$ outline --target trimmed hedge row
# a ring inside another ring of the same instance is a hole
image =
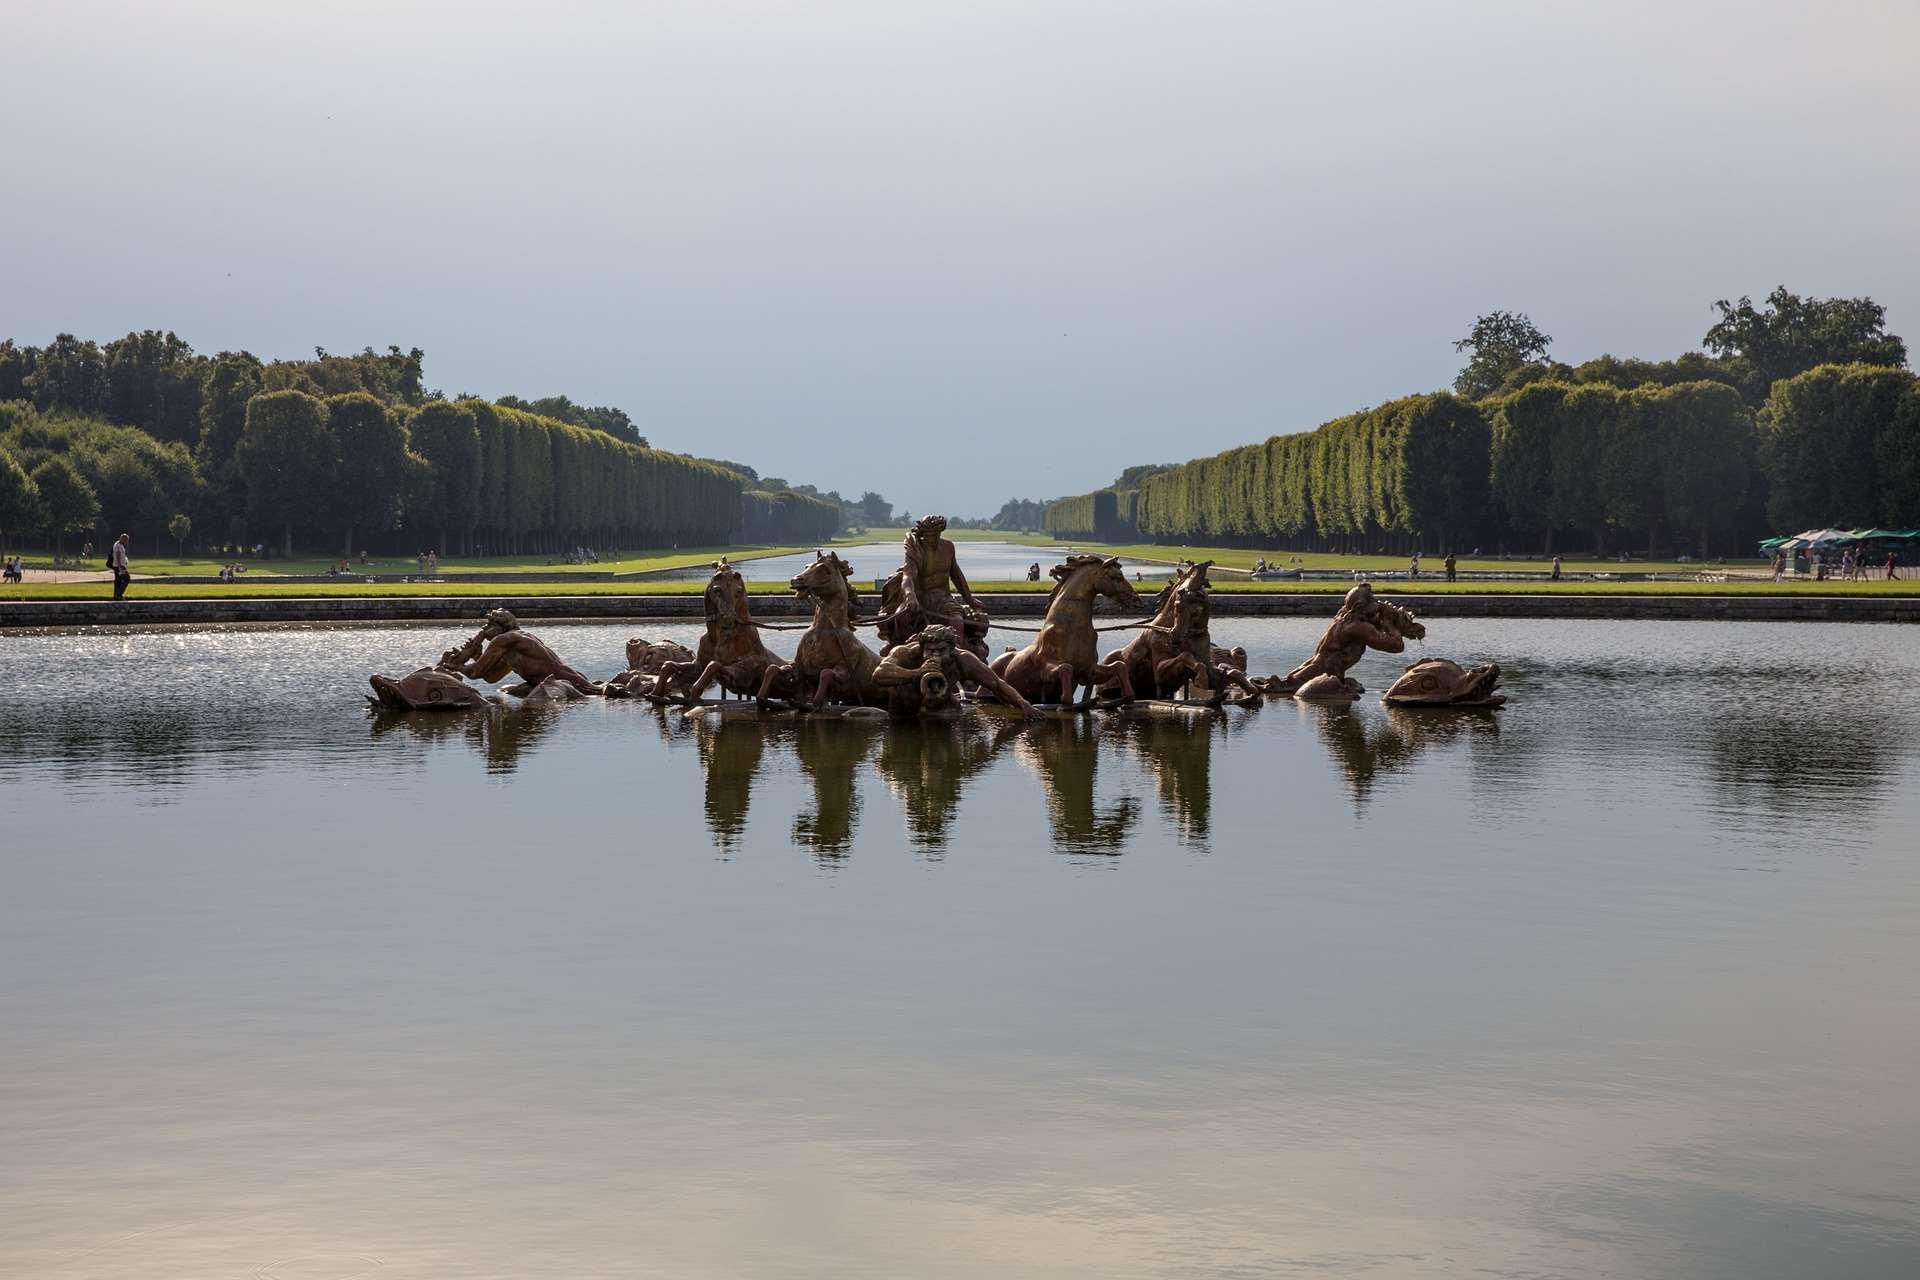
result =
[[[1775,383],[1760,415],[1762,457],[1769,480],[1766,510],[1776,531],[1790,532],[1813,527],[1920,526],[1920,381],[1904,370],[1875,365],[1826,365]]]
[[[1384,533],[1447,539],[1464,534],[1480,521],[1486,502],[1490,430],[1479,407],[1444,393],[1405,398],[1330,422],[1311,432],[1281,436],[1183,464],[1148,478],[1132,502],[1132,525],[1141,535],[1164,541],[1284,541],[1297,544],[1348,546]]]
[[[610,435],[479,399],[428,403],[416,409],[383,405],[364,393],[322,399],[286,388],[252,396],[236,452],[252,517],[282,530],[290,547],[295,530],[345,528],[350,549],[354,533],[412,527],[434,538],[438,548],[501,554],[559,552],[578,545],[606,547],[730,542],[741,526],[740,481],[736,473],[710,464],[628,443]],[[371,468],[353,466],[383,425],[391,436],[392,457]],[[368,502],[374,488],[384,489],[386,497]]]
[[[1063,499],[1047,504],[1043,514],[1043,529],[1059,539],[1091,538],[1109,541],[1127,541],[1139,536],[1136,521],[1140,491],[1133,489],[1115,491],[1110,489]]]
[[[1589,531],[1594,547],[1604,549],[1610,532],[1645,531],[1650,549],[1661,531],[1696,534],[1701,554],[1706,555],[1714,532],[1735,529],[1755,488],[1755,422],[1738,392],[1723,383],[1706,381],[1624,390],[1608,385],[1536,381],[1494,404],[1490,480],[1509,530],[1539,536],[1549,551],[1558,529]]]
[[[764,544],[797,544],[824,543],[833,537],[840,523],[839,504],[791,491],[748,490],[741,494],[741,539],[747,543]]]

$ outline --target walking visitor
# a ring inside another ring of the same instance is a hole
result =
[[[108,555],[108,566],[112,570],[114,586],[113,597],[117,602],[122,599],[130,582],[130,569],[128,548],[130,541],[130,534],[122,532],[110,548]]]

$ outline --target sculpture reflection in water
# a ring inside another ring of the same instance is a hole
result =
[[[858,781],[883,727],[871,721],[765,720],[749,717],[713,722],[661,717],[676,727],[669,733],[694,737],[705,778],[704,812],[714,843],[724,853],[739,847],[757,789],[763,788],[768,756],[790,755],[812,791],[812,807],[797,807],[791,822],[790,839],[825,863],[837,861],[850,848],[861,808]]]
[[[397,734],[425,743],[465,742],[484,759],[488,774],[511,775],[523,753],[549,734],[558,723],[556,716],[540,714],[522,714],[498,708],[489,708],[485,714],[466,716],[419,715],[382,710],[371,717],[371,732],[374,740]]]
[[[874,767],[900,805],[910,845],[924,855],[944,855],[963,793],[1019,736],[1023,722],[968,719],[940,722],[884,725]]]
[[[1311,720],[1328,748],[1357,805],[1365,805],[1377,781],[1407,767],[1418,755],[1433,748],[1497,743],[1500,730],[1491,708],[1464,709],[1442,717],[1388,705],[1380,716],[1362,714],[1344,705],[1302,706],[1302,719]]]
[[[1039,786],[1044,808],[1033,827],[1047,830],[1054,851],[1072,854],[1119,854],[1138,829],[1144,806],[1135,791],[1142,775],[1154,785],[1160,808],[1183,842],[1205,844],[1211,820],[1210,769],[1214,744],[1244,729],[1244,722],[1210,719],[1130,721],[1119,717],[1059,719],[1039,723],[983,719],[919,722],[730,717],[707,720],[672,720],[674,741],[691,732],[705,776],[705,816],[715,844],[725,854],[742,843],[756,793],[769,789],[785,764],[806,781],[812,803],[795,806],[789,833],[792,842],[826,863],[835,863],[849,852],[863,814],[863,779],[876,778],[897,803],[908,846],[924,856],[940,858],[955,846],[956,824],[969,791],[1001,761],[1015,759]],[[1101,795],[1102,760],[1113,770],[1111,795]]]
[[[1055,851],[1073,854],[1119,854],[1137,825],[1141,802],[1133,795],[1121,794],[1102,806],[1095,791],[1101,754],[1111,750],[1120,728],[1119,721],[1079,719],[1052,722],[1023,737],[1017,747],[1018,758],[1042,786]]]

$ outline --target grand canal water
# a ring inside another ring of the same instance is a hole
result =
[[[1503,663],[1514,702],[1496,716],[1438,717],[1278,706],[1217,724],[693,725],[637,704],[603,703],[443,720],[374,719],[358,704],[368,670],[403,670],[457,638],[458,628],[0,638],[0,1276],[69,1279],[827,1276],[1914,1277],[1920,1257],[1920,632],[1885,627],[1439,621],[1433,651]],[[1317,622],[1222,620],[1218,631],[1272,671],[1306,650]],[[627,628],[539,628],[588,671],[612,671]],[[1394,668],[1376,656],[1355,673],[1377,691]]]
[[[994,541],[960,543],[962,566],[972,582],[1025,579],[1031,565],[1039,563],[1043,576],[1073,548],[1068,544],[1040,546]],[[832,550],[851,566],[855,583],[863,585],[890,575],[904,560],[900,542],[892,541],[840,546]],[[813,552],[746,560],[737,566],[746,579],[760,581],[786,581],[814,560]],[[1124,567],[1143,578],[1166,577],[1170,567],[1122,557]],[[706,581],[711,571],[705,567],[656,576]],[[1179,550],[1169,548],[1168,555],[1178,558]]]

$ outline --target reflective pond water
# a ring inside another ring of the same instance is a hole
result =
[[[1436,621],[1433,652],[1503,663],[1514,702],[1496,715],[1441,717],[1277,706],[1213,723],[697,724],[628,702],[438,720],[374,718],[359,705],[367,671],[400,671],[465,635],[461,627],[7,638],[0,714],[0,1275],[52,1280],[234,1277],[1170,1276],[1913,1277],[1920,1260],[1920,631],[1886,627]],[[1306,651],[1318,622],[1220,620],[1266,672]],[[537,629],[590,673],[614,670],[628,628],[544,625]],[[1395,667],[1373,656],[1355,674],[1378,691]]]
[[[1039,546],[987,541],[968,541],[955,544],[960,566],[971,582],[1025,579],[1031,565],[1039,564],[1044,582],[1052,584],[1046,573],[1070,552],[1071,544]],[[837,547],[833,551],[852,566],[855,584],[865,585],[887,577],[903,563],[902,545],[896,541]],[[760,581],[787,581],[813,560],[813,552],[744,561],[737,566],[746,579]],[[1123,566],[1143,579],[1168,576],[1170,567],[1122,557]],[[695,568],[654,576],[704,580],[711,575],[707,568]],[[1170,549],[1169,554],[1177,558],[1177,551]]]

